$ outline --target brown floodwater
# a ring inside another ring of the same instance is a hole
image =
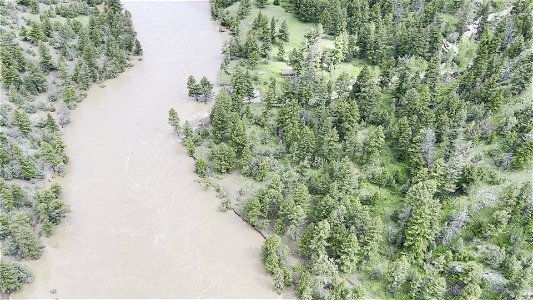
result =
[[[125,2],[124,6],[132,13],[133,22],[144,49],[144,58],[116,79],[105,82],[106,88],[92,87],[83,103],[72,114],[72,123],[65,130],[65,139],[71,159],[67,175],[59,180],[64,189],[64,199],[70,204],[72,211],[62,224],[55,228],[53,236],[44,240],[45,250],[41,260],[27,262],[34,271],[35,281],[15,298],[194,298],[206,297],[227,298],[276,298],[271,280],[260,263],[261,236],[233,214],[224,214],[217,211],[219,201],[213,191],[203,191],[193,172],[193,163],[167,124],[167,111],[174,106],[182,120],[196,118],[209,112],[210,107],[190,100],[186,94],[186,80],[189,74],[207,77],[214,82],[222,58],[220,51],[223,41],[215,23],[211,21],[208,2]]]

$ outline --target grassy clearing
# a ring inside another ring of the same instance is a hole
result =
[[[458,71],[462,71],[466,69],[470,63],[472,63],[476,55],[478,46],[472,39],[462,39],[458,46],[459,48],[459,53],[456,58],[456,59],[458,63]]]
[[[315,25],[298,21],[293,15],[286,12],[281,6],[269,5],[261,10],[254,4],[252,4],[252,8],[250,13],[245,18],[241,20],[240,33],[240,38],[244,40],[247,32],[251,29],[252,24],[259,12],[266,16],[269,20],[273,17],[276,19],[278,28],[283,21],[286,21],[288,25],[289,37],[289,42],[284,45],[287,54],[292,49],[300,44],[304,39],[304,35],[308,32],[310,28],[314,27]],[[236,2],[226,10],[236,17],[239,3]],[[277,54],[277,47],[273,47],[273,55]]]
[[[285,53],[287,57],[291,50],[299,46],[304,40],[305,34],[317,26],[316,24],[304,23],[296,19],[294,15],[287,13],[283,7],[277,6],[271,4],[261,10],[253,3],[251,11],[241,22],[239,39],[240,37],[241,42],[246,39],[246,35],[251,28],[254,20],[260,12],[270,20],[273,16],[276,20],[278,29],[283,21],[287,21],[289,34],[289,42],[284,44]],[[274,44],[270,53],[271,60],[262,59],[253,71],[257,78],[257,86],[259,90],[264,91],[271,77],[281,79],[281,70],[292,68],[284,61],[278,61],[277,56],[279,49],[277,44]],[[357,76],[362,68],[366,63],[361,60],[358,59],[348,62],[341,63],[332,74],[333,77],[345,72],[353,77]],[[334,48],[334,39],[330,36],[324,36],[319,42],[320,48]],[[239,4],[238,1],[226,9],[232,16],[236,16]],[[222,84],[228,84],[229,77],[223,72],[219,72],[219,82]],[[324,70],[323,74],[328,74]]]

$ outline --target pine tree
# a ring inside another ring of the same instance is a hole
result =
[[[251,174],[252,154],[250,146],[247,144],[242,151],[241,156],[239,163],[239,167],[241,171],[241,173],[245,176],[250,176]]]
[[[27,35],[27,36],[29,40],[32,44],[37,45],[40,41],[44,41],[46,40],[46,36],[37,22],[31,22],[30,25],[30,29]]]
[[[174,133],[179,134],[180,132],[181,127],[180,123],[180,119],[176,111],[172,108],[171,108],[168,113],[168,120],[169,124],[172,128],[174,132]]]
[[[252,69],[256,67],[259,62],[261,56],[259,50],[252,51],[248,58],[248,60],[249,64]]]
[[[141,45],[138,39],[135,39],[135,43],[134,47],[133,54],[137,56],[142,56],[143,54],[143,50]]]
[[[52,57],[47,46],[42,42],[41,42],[38,49],[40,58],[40,64],[44,72],[48,73],[49,72],[56,69],[55,65],[52,59]]]
[[[245,127],[243,122],[237,113],[231,113],[230,122],[231,128],[229,134],[229,142],[231,146],[235,149],[238,155],[240,155],[247,144],[247,140]]]
[[[221,143],[212,150],[210,154],[210,158],[213,162],[213,166],[215,170],[221,173],[229,173],[234,169],[235,165],[236,158],[236,154],[233,148],[229,146],[225,143]]]
[[[289,36],[288,25],[286,21],[284,20],[281,25],[278,32],[279,33],[278,36],[280,40],[286,43],[289,42]]]
[[[226,90],[223,89],[216,98],[215,103],[211,112],[211,121],[213,138],[218,142],[222,141],[227,133],[229,133],[229,128],[230,124],[229,122],[231,110],[231,99]]]
[[[8,87],[13,86],[14,88],[18,88],[18,87],[22,82],[19,73],[14,65],[9,65],[2,62],[0,70],[1,74],[2,82],[5,88],[10,88]]]
[[[298,296],[303,300],[309,300],[313,299],[312,296],[315,291],[317,287],[317,283],[316,281],[312,276],[309,271],[305,270],[301,273],[299,280],[296,285],[295,289]]]
[[[191,75],[188,77],[187,84],[188,96],[190,97],[194,97],[197,101],[200,94],[200,85],[197,83],[195,78]]]
[[[329,222],[326,219],[317,223],[310,224],[305,230],[300,240],[299,247],[301,254],[309,258],[314,257],[319,257],[322,255],[326,255],[326,248],[328,245],[328,238],[330,237],[331,229]]]
[[[14,156],[16,161],[21,168],[20,173],[20,178],[26,180],[30,180],[35,178],[39,175],[39,171],[37,166],[33,160],[29,157],[25,156],[19,146],[15,144],[12,147],[12,152]]]
[[[283,43],[280,43],[278,47],[278,52],[277,57],[278,61],[284,62],[285,60],[285,51]]]
[[[0,195],[2,199],[1,203],[3,208],[8,212],[12,211],[16,206],[15,199],[12,193],[10,188],[6,185],[7,186],[0,186]]]
[[[268,58],[266,59],[270,59],[270,53],[272,49],[272,45],[271,40],[272,39],[268,38],[264,40],[261,48],[262,56]]]
[[[402,255],[402,256],[391,263],[389,265],[388,275],[389,279],[389,285],[388,290],[394,295],[396,295],[396,292],[407,279],[410,265],[408,260],[406,256]]]
[[[435,225],[438,220],[439,202],[433,199],[433,195],[436,190],[436,183],[433,181],[424,181],[411,186],[406,196],[412,208],[405,233],[405,237],[404,248],[417,260],[422,261],[435,234]]]
[[[193,132],[192,126],[190,124],[188,120],[186,120],[183,127],[183,135],[186,141],[192,138]]]
[[[348,274],[354,271],[359,260],[359,243],[357,237],[355,233],[348,230],[343,226],[339,226],[334,229],[332,235],[332,244],[331,246],[338,266],[341,271]]]
[[[213,96],[213,86],[205,76],[203,76],[199,84],[199,92],[204,101],[210,100]]]
[[[411,127],[409,123],[408,118],[404,116],[398,120],[397,129],[397,147],[395,147],[399,158],[403,160],[408,158],[408,150],[410,149],[411,145],[412,134]]]
[[[275,17],[272,17],[270,23],[269,37],[270,39],[271,44],[277,43],[276,42],[276,22],[277,24]]]
[[[268,3],[268,0],[256,0],[258,8],[265,8]]]
[[[0,260],[0,293],[10,295],[8,294],[19,292],[22,288],[23,284],[27,284],[33,281],[33,275],[27,266],[22,264],[18,262],[6,260]]]
[[[364,159],[365,163],[375,162],[380,158],[380,154],[383,148],[385,142],[385,138],[382,127],[378,126],[372,130],[368,137],[364,146]]]
[[[113,13],[117,13],[122,11],[122,5],[120,2],[120,0],[106,0],[105,5],[106,3],[106,8]]]
[[[72,84],[67,84],[63,89],[62,96],[63,102],[68,106],[72,105],[76,102],[77,98],[75,90]]]
[[[247,71],[245,72],[241,67],[237,67],[234,71],[231,77],[233,106],[232,109],[237,112],[241,110],[243,103],[242,103],[244,99],[253,97],[253,91],[254,91],[250,73]]]
[[[23,84],[26,89],[31,93],[35,95],[39,93],[45,92],[47,89],[47,81],[45,76],[41,68],[35,63],[31,63],[28,67],[28,73],[24,79],[24,83]]]
[[[14,112],[14,122],[15,124],[18,128],[21,133],[26,136],[32,131],[32,126],[29,118],[27,114],[23,111],[16,109]]]
[[[79,86],[82,90],[86,90],[88,89],[91,82],[91,75],[88,67],[84,61],[79,59],[74,72],[75,79]]]
[[[59,86],[64,86],[69,80],[70,78],[66,62],[64,57],[62,56],[60,56],[58,64],[58,77],[60,80]]]
[[[250,0],[241,0],[239,4],[237,14],[240,19],[242,19],[250,13],[251,9],[251,7]]]
[[[61,162],[54,149],[48,142],[44,141],[42,141],[40,145],[39,152],[39,154],[43,159],[46,162],[52,167],[56,167]]]
[[[347,59],[348,53],[348,37],[347,33],[343,31],[335,38],[334,47],[334,64],[339,64]]]

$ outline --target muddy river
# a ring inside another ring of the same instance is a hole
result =
[[[132,13],[134,25],[144,49],[144,58],[117,79],[105,82],[105,87],[91,87],[87,98],[71,115],[73,123],[65,129],[65,139],[71,159],[68,174],[59,181],[64,189],[64,197],[73,211],[45,242],[46,248],[42,259],[28,263],[35,273],[35,281],[13,298],[193,298],[206,297],[229,298],[275,298],[271,280],[260,263],[261,237],[233,214],[224,214],[217,211],[219,200],[213,191],[206,192],[194,181],[193,162],[167,126],[167,112],[172,106],[177,110],[182,120],[194,118],[208,113],[209,106],[191,101],[186,94],[187,75],[206,76],[214,82],[222,57],[219,51],[224,39],[218,32],[216,24],[211,21],[208,2],[125,2],[124,6]]]

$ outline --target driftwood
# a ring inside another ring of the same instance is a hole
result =
[[[267,238],[263,232],[262,232],[256,227],[248,223],[241,214],[237,212],[234,208],[231,208],[231,209],[236,216],[237,216],[244,222],[251,227],[262,236],[265,241]]]

